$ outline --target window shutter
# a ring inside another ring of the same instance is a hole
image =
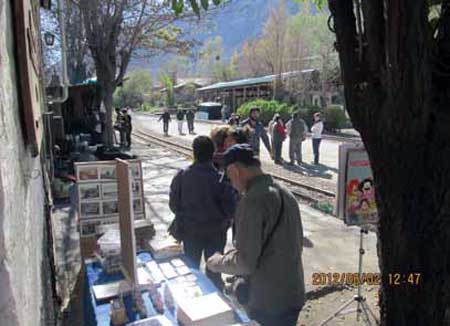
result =
[[[40,66],[41,62],[40,51],[40,34],[38,20],[38,13],[33,10],[32,0],[17,0],[12,2],[14,3],[14,14],[15,18],[14,22],[15,34],[16,56],[18,72],[19,90],[19,98],[23,119],[25,124],[24,128],[26,141],[30,147],[31,152],[34,157],[39,154],[43,136],[43,121],[41,109],[44,102],[42,98],[42,90],[40,82]]]

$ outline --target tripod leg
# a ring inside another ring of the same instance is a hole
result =
[[[367,314],[367,310],[368,311],[370,315],[375,322],[376,325],[379,325],[379,321],[375,314],[367,303],[368,302],[364,302],[363,306],[363,310],[364,308]]]
[[[370,326],[372,325],[372,321],[371,323],[370,318],[368,314],[366,309],[365,302],[363,302],[359,305],[361,306],[362,313],[365,319],[366,324]]]
[[[339,308],[336,312],[331,315],[318,326],[323,326],[327,324],[327,323],[335,318],[340,315],[342,311],[343,311],[355,301],[355,300],[356,299],[352,298]]]

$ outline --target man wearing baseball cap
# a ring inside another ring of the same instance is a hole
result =
[[[259,118],[260,109],[255,107],[250,110],[249,114],[249,118],[245,119],[242,123],[242,127],[249,130],[249,144],[254,152],[255,156],[259,156],[260,152],[260,140],[261,138],[268,152],[272,155],[271,144],[268,136],[262,123]]]
[[[224,158],[227,174],[233,185],[242,195],[235,214],[236,231],[235,248],[224,255],[217,253],[207,260],[207,266],[211,271],[247,277],[249,286],[248,295],[248,312],[250,317],[263,325],[275,325],[292,326],[296,325],[299,313],[304,304],[304,297],[305,291],[302,260],[303,236],[301,218],[298,204],[291,192],[281,186],[268,175],[262,171],[259,159],[255,157],[252,148],[246,144],[238,144],[229,148],[224,154]]]

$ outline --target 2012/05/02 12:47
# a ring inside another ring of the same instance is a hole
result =
[[[382,277],[380,273],[362,273],[360,274],[356,273],[312,273],[312,286],[342,285],[356,286],[366,284],[370,286],[377,286],[381,285]],[[386,279],[388,286],[396,286],[405,285],[416,286],[420,284],[421,280],[421,273],[388,273]]]

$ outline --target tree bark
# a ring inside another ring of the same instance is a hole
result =
[[[105,119],[104,141],[107,148],[112,148],[114,144],[113,137],[113,131],[114,133],[113,126],[112,116],[113,108],[113,96],[115,87],[112,84],[103,88],[103,102],[106,110]]]
[[[380,219],[378,236],[380,265],[382,276],[380,295],[381,325],[450,325],[450,108],[450,84],[447,78],[435,78],[432,37],[429,30],[427,2],[406,0],[388,1],[385,8],[376,0],[363,1],[362,11],[364,15],[363,52],[360,57],[355,15],[352,1],[329,0],[329,6],[334,18],[337,42],[344,84],[347,109],[355,127],[360,133],[370,158],[374,175]],[[418,282],[408,283],[408,277],[413,273],[421,274]],[[393,284],[394,274],[400,274],[399,284]]]

